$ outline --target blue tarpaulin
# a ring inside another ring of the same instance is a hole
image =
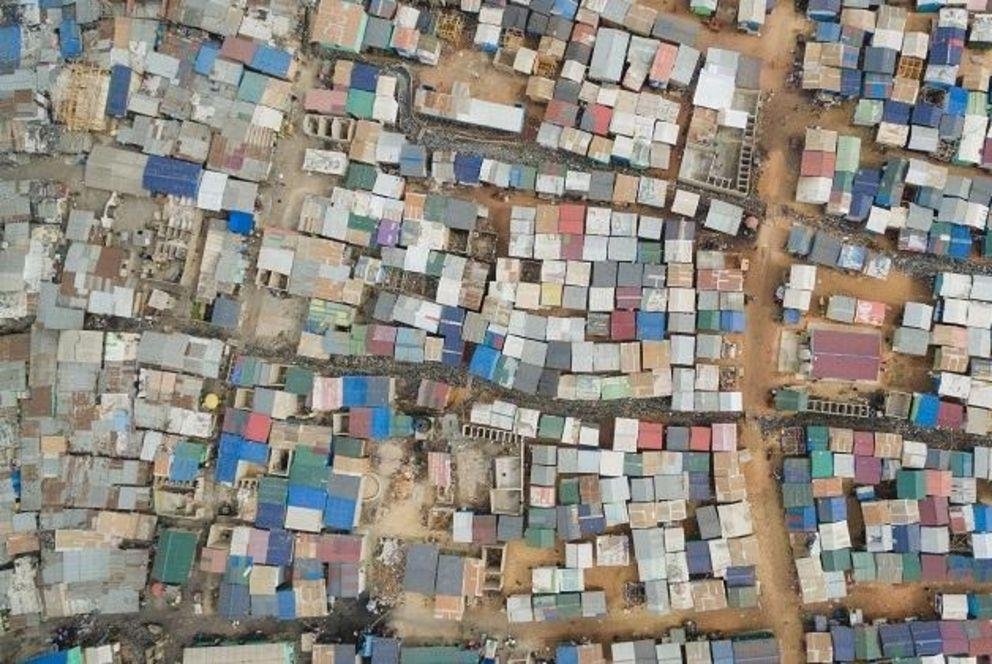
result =
[[[58,31],[59,33],[59,41],[61,57],[66,60],[76,58],[82,55],[83,50],[81,32],[79,25],[74,19],[66,18],[61,21]]]
[[[555,660],[556,664],[579,664],[578,651],[576,645],[560,645],[556,647]]]
[[[221,583],[218,604],[218,612],[226,618],[231,619],[241,618],[248,615],[250,604],[250,597],[247,585],[242,585],[230,583]]]
[[[126,116],[132,70],[124,65],[114,65],[111,69],[111,73],[105,114],[111,117],[122,118]]]
[[[945,98],[945,109],[946,113],[956,116],[964,116],[967,107],[968,95],[968,91],[963,88],[956,86],[948,88]]]
[[[552,15],[561,16],[570,20],[574,18],[577,12],[578,6],[578,2],[575,0],[554,0],[551,12]]]
[[[15,70],[20,64],[20,57],[22,45],[22,39],[21,26],[17,24],[0,26],[0,72],[5,72]]]
[[[199,165],[178,159],[163,156],[151,155],[148,159],[142,179],[142,187],[152,193],[167,194],[187,198],[196,198],[200,177],[203,169]]]
[[[249,67],[263,73],[285,79],[288,78],[293,58],[289,52],[260,43],[255,50],[252,58]]]
[[[230,211],[228,218],[228,230],[234,233],[246,236],[250,235],[254,228],[254,218],[253,214],[239,211]]]

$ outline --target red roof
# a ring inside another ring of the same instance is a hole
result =
[[[561,258],[567,260],[582,260],[584,248],[584,235],[562,234]]]
[[[636,333],[636,323],[635,314],[633,311],[626,310],[622,311],[614,311],[611,315],[611,338],[614,340],[634,340]]]
[[[825,177],[832,177],[834,173],[836,161],[836,154],[831,152],[818,151],[814,150],[805,150],[802,155],[800,176]]]
[[[638,426],[638,434],[637,445],[638,449],[662,450],[663,446],[663,438],[664,426],[662,423],[645,421],[641,420]]]
[[[880,367],[880,336],[877,331],[852,331],[816,328],[811,334],[812,374],[814,378],[827,379],[877,381]]]
[[[310,89],[306,93],[304,100],[304,108],[307,111],[331,115],[344,113],[347,100],[347,90]]]
[[[565,127],[574,127],[577,116],[578,110],[577,105],[558,99],[552,99],[548,104],[544,118],[547,122]]]
[[[586,108],[585,112],[591,117],[591,124],[590,129],[593,133],[605,136],[609,134],[609,130],[612,117],[613,109],[609,107],[597,104],[595,104]]]
[[[881,459],[871,456],[860,456],[855,456],[855,483],[862,485],[873,485],[878,484],[881,480]]]
[[[690,432],[690,450],[695,451],[709,451],[711,442],[711,430],[709,426],[692,426]]]
[[[581,235],[584,231],[584,225],[586,213],[586,205],[575,203],[564,203],[559,206],[558,233]]]

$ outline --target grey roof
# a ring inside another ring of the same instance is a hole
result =
[[[587,75],[589,79],[597,81],[619,82],[625,61],[627,48],[630,40],[630,33],[616,29],[602,27],[598,29],[595,44]]]
[[[407,551],[403,583],[404,590],[430,596],[434,594],[438,567],[439,555],[438,547],[433,544],[426,544],[418,543],[410,546]]]
[[[660,11],[652,30],[652,36],[668,42],[694,46],[697,40],[699,31],[699,21]]]
[[[703,539],[712,539],[719,538],[722,533],[718,512],[716,506],[708,505],[696,509],[696,519],[699,527],[700,537]]]
[[[507,542],[523,538],[524,521],[522,516],[508,515],[499,515],[497,529],[497,539],[501,542]]]
[[[464,572],[464,563],[461,557],[453,555],[442,555],[438,558],[436,582],[435,590],[438,595],[453,596],[461,596],[462,592]]]

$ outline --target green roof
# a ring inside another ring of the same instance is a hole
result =
[[[344,187],[351,189],[357,189],[370,191],[374,188],[377,177],[377,170],[375,166],[353,161],[349,163],[345,178]]]
[[[332,449],[335,455],[337,455],[354,458],[362,458],[365,454],[365,441],[349,436],[334,436],[333,439]]]
[[[918,500],[926,497],[926,482],[923,470],[912,470],[902,469],[897,472],[896,481],[897,497],[900,499],[911,499]]]
[[[359,119],[371,119],[372,117],[375,98],[375,93],[355,88],[351,88],[348,92],[346,104],[346,113]]]
[[[637,262],[651,264],[661,264],[663,255],[662,246],[661,242],[646,241],[638,241],[637,248]]]
[[[915,553],[902,553],[902,578],[904,582],[919,582],[922,578],[922,569],[919,555]]]
[[[814,502],[812,492],[812,485],[808,483],[782,483],[783,504],[785,508],[813,506]]]
[[[555,415],[544,414],[540,417],[538,429],[538,437],[556,440],[560,440],[564,430],[564,425],[565,421],[563,417]]]
[[[644,475],[643,455],[635,453],[626,453],[624,457],[624,467],[623,474],[632,477],[640,477]]]
[[[289,480],[291,484],[300,484],[315,488],[322,488],[326,483],[328,473],[327,460],[323,455],[317,453],[311,448],[303,446],[296,446],[289,471]]]
[[[697,327],[699,330],[706,331],[720,331],[720,310],[699,310],[696,315]]]
[[[402,647],[400,655],[400,664],[477,664],[479,660],[479,651],[464,650],[451,646],[422,646],[420,647]]]
[[[824,571],[829,572],[849,570],[852,566],[851,550],[846,548],[830,551],[825,551],[821,552],[821,560]]]
[[[579,487],[579,483],[577,478],[568,478],[561,481],[558,491],[558,503],[562,505],[572,505],[579,504],[580,500]]]
[[[286,504],[288,493],[288,479],[270,476],[262,476],[259,481],[257,494],[259,503],[282,504]]]
[[[876,580],[876,571],[874,553],[863,551],[856,551],[851,554],[853,569],[854,582],[872,582]]]
[[[855,627],[855,657],[859,660],[873,660],[880,659],[882,655],[879,643],[877,627],[872,625],[859,625]]]
[[[285,381],[285,391],[301,396],[306,396],[310,395],[313,389],[314,379],[314,371],[298,366],[291,366],[287,369]]]
[[[186,582],[193,564],[197,547],[198,535],[192,532],[173,529],[165,529],[160,535],[152,572],[152,578],[167,584],[181,584]]]
[[[700,452],[685,452],[682,454],[683,466],[683,470],[687,472],[703,472],[708,473],[710,470],[710,463],[711,457],[710,453]]]
[[[813,450],[811,453],[811,475],[812,479],[828,478],[833,476],[833,456],[831,452],[824,450]]]
[[[555,531],[551,529],[541,528],[526,528],[524,539],[529,547],[536,548],[550,548],[554,547],[555,541]]]
[[[806,437],[807,445],[810,450],[824,450],[828,449],[829,441],[829,428],[821,425],[808,425],[806,428]]]
[[[776,392],[774,399],[774,405],[776,410],[790,412],[800,412],[805,410],[808,400],[808,395],[804,392],[792,389],[781,389]]]

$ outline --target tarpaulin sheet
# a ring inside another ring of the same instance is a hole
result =
[[[249,65],[251,68],[272,76],[276,76],[282,78],[287,78],[292,62],[292,55],[288,52],[280,49],[265,45],[259,45],[256,49]]]
[[[5,26],[0,26],[0,72],[12,71],[20,65],[20,57],[22,45],[22,37],[20,25],[7,25]]]

